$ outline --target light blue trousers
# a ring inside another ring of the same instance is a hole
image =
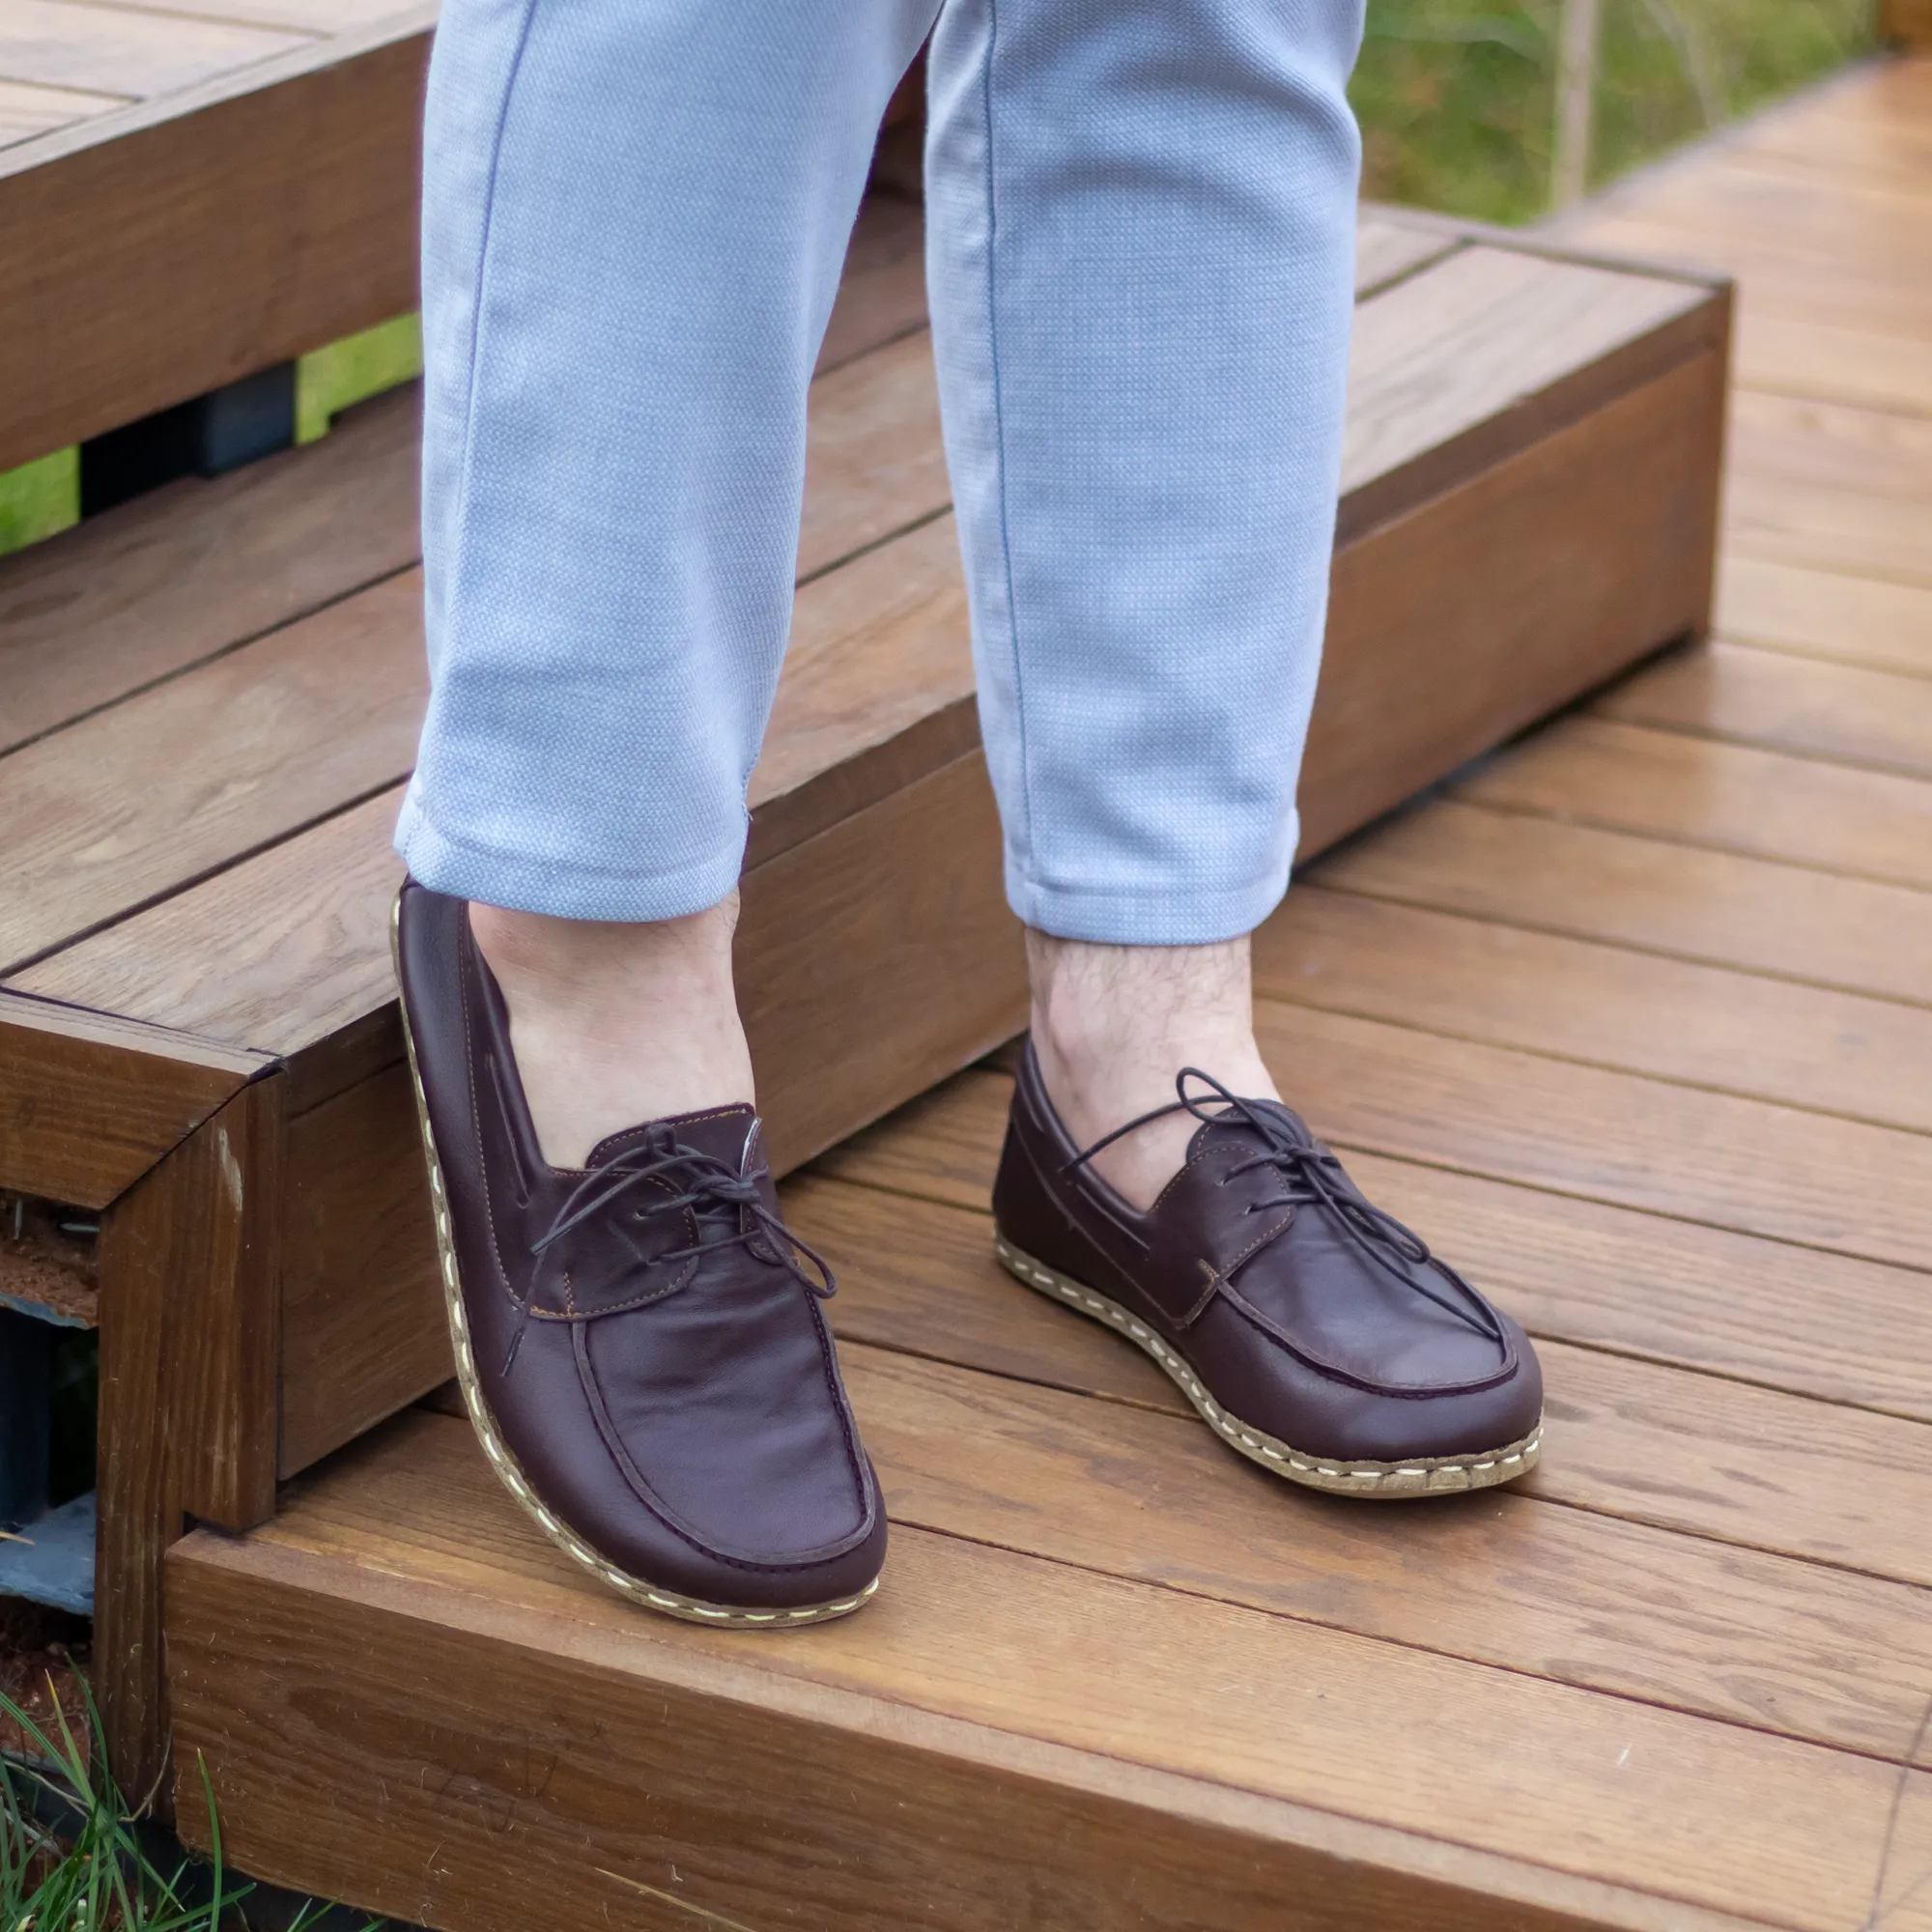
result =
[[[433,701],[396,842],[415,875],[433,888],[508,907],[583,918],[654,921],[709,907],[736,884],[747,828],[745,802],[787,638],[802,493],[806,393],[885,104],[934,18],[926,170],[930,304],[986,747],[1005,829],[1008,894],[1019,918],[1057,936],[1122,943],[1196,944],[1247,932],[1284,894],[1296,839],[1294,786],[1318,668],[1339,470],[1359,144],[1343,90],[1360,40],[1362,0],[448,0],[430,69],[424,197],[425,547]]]

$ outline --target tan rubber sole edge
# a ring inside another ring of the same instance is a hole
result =
[[[1328,1462],[1296,1450],[1225,1411],[1210,1396],[1187,1363],[1143,1321],[1103,1294],[1042,1264],[997,1235],[994,1247],[1000,1263],[1025,1285],[1111,1326],[1149,1354],[1184,1394],[1205,1422],[1235,1450],[1281,1478],[1330,1493],[1385,1500],[1464,1492],[1514,1481],[1533,1468],[1539,1457],[1542,1423],[1527,1436],[1497,1450],[1469,1456],[1415,1459],[1406,1463]]]
[[[838,1601],[786,1610],[763,1610],[721,1605],[669,1591],[629,1575],[600,1555],[544,1504],[500,1435],[480,1388],[462,1297],[441,1167],[428,1112],[407,1007],[399,995],[404,1035],[431,1189],[444,1302],[459,1383],[469,1420],[490,1463],[505,1489],[554,1544],[611,1589],[660,1614],[715,1627],[766,1630],[795,1628],[833,1620],[860,1609],[877,1592],[878,1577],[862,1590]],[[399,897],[391,919],[392,956],[397,959],[399,990]]]

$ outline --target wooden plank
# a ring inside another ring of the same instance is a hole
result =
[[[1774,246],[1789,265],[1851,279],[1839,293],[1850,298],[1869,283],[1881,283],[1901,298],[1932,293],[1932,276],[1914,242],[1921,234],[1928,202],[1921,181],[1903,175],[1820,173],[1785,162],[1778,156],[1735,150],[1699,156],[1694,165],[1659,170],[1559,227],[1559,239],[1567,244],[1612,248],[1631,224],[1672,232],[1700,245],[1707,259],[1728,260],[1733,254]]]
[[[370,1015],[392,997],[385,921],[401,867],[388,848],[398,794],[386,791],[29,967],[10,983],[53,998],[135,1016],[173,1015],[173,1024],[212,1031],[278,1055],[300,1054]],[[978,741],[962,585],[951,520],[941,520],[805,586],[796,603],[792,639],[765,753],[752,780],[753,825],[748,859],[753,868],[972,751]],[[419,649],[419,633],[402,636],[412,612],[394,609],[398,661]],[[374,1063],[355,1062],[354,1079],[401,1051],[394,1038]],[[297,1112],[313,1102],[307,1072],[298,1072]]]
[[[1544,438],[1688,358],[1720,350],[1728,330],[1728,305],[1708,288],[1565,263],[1527,253],[1472,245],[1359,303],[1350,346],[1349,405],[1341,469],[1344,501],[1337,526],[1343,542]]]
[[[1932,1676],[1932,1602],[1923,1590],[1565,1508],[1512,1491],[1473,1508],[1381,1513],[1370,1520],[1333,1499],[1308,1503],[1236,1460],[1190,1416],[1155,1413],[883,1350],[848,1346],[840,1353],[855,1410],[899,1525],[904,1523],[1437,1653],[1892,1759],[1909,1747]],[[1552,1400],[1562,1410],[1574,1403],[1566,1350],[1552,1357]],[[1915,1499],[1932,1497],[1932,1433],[1924,1429]]]
[[[1825,177],[1874,173],[1884,178],[1915,177],[1921,164],[1932,159],[1932,130],[1925,123],[1932,97],[1923,62],[1880,59],[1863,63],[1740,127],[1733,137],[1737,153],[1777,156],[1809,166]]]
[[[196,0],[195,11],[201,17],[287,30],[314,36],[336,36],[376,25],[399,12],[395,0]],[[112,0],[115,6],[168,15],[181,12],[174,0]]]
[[[1339,549],[1333,570],[1326,645],[1300,786],[1303,855],[1319,850],[1673,636],[1702,631],[1708,607],[1723,392],[1723,360],[1714,354],[1687,363],[1407,515]]]
[[[1562,722],[1491,762],[1456,787],[1457,795],[1491,806],[1810,866],[1917,888],[1932,886],[1932,786],[1919,780],[1705,740],[1589,717]]]
[[[797,592],[786,656],[762,753],[747,791],[753,817],[746,860],[753,867],[942,765],[978,748],[979,735],[966,598],[954,521],[945,514],[803,585]]]
[[[281,1285],[278,1472],[292,1476],[450,1377],[452,1367],[416,1116],[407,1067],[397,1063],[291,1122],[286,1160],[286,1259]]]
[[[398,780],[412,765],[428,680],[420,653],[420,584],[412,571],[384,582],[240,650],[228,653],[0,760],[0,839],[9,847],[10,898],[0,913],[0,959],[16,967]],[[102,771],[116,775],[111,791],[99,783]],[[183,760],[183,746],[199,747],[196,758]]]
[[[1566,224],[1553,235],[1556,244],[1639,258],[1688,273],[1715,274],[1720,267],[1737,280],[1742,304],[1763,313],[1915,338],[1926,334],[1924,293],[1899,284],[1889,264],[1869,258],[1817,256],[1798,249],[1776,231],[1723,231],[1659,220],[1650,211],[1609,209],[1574,229]]]
[[[1784,315],[1751,298],[1740,305],[1735,361],[1737,380],[1743,387],[1856,406],[1932,414],[1932,352],[1925,337],[1884,332],[1844,322],[1831,323]]]
[[[143,106],[104,115],[0,153],[0,309],[11,321],[0,340],[0,469],[85,439],[416,307],[415,148],[427,43],[427,7],[360,33],[336,37]],[[172,34],[180,23],[128,14],[120,18]],[[283,39],[212,25],[204,32],[256,42]],[[46,12],[80,13],[54,0],[19,0]]]
[[[1888,38],[1908,47],[1920,48],[1932,47],[1932,7],[1924,0],[1883,0],[1880,20],[1880,32]]]
[[[998,821],[981,753],[975,751],[747,873],[736,947],[739,1002],[751,1044],[774,1167],[782,1173],[1017,1032],[1027,1008],[1020,928],[1005,906]]]
[[[207,18],[174,15],[161,18],[117,6],[65,4],[65,0],[10,0],[0,17],[0,71],[10,79],[94,93],[142,99],[172,92],[305,45],[303,37],[254,30]]]
[[[812,1163],[811,1173],[978,1210],[987,1208],[1013,1084],[1009,1075],[973,1066],[937,1089],[912,1099],[886,1121],[824,1152]]]
[[[821,377],[809,389],[807,476],[798,562],[798,577],[804,582],[914,523],[940,514],[952,501],[942,446],[929,335],[921,330]]]
[[[1669,657],[1599,698],[1594,710],[1615,719],[1932,778],[1932,679],[1719,642]]]
[[[327,439],[212,480],[186,479],[131,501],[0,563],[0,753],[400,570],[417,559],[418,395],[414,384],[344,413]]]
[[[262,1056],[124,1020],[85,1012],[0,989],[0,1186],[86,1208],[105,1208],[269,1065]]]
[[[888,1595],[868,1614],[806,1644],[732,1649],[714,1633],[653,1627],[571,1576],[497,1493],[460,1422],[425,1414],[355,1462],[357,1479],[316,1485],[272,1527],[241,1546],[197,1539],[174,1563],[170,1643],[180,1744],[208,1756],[230,1855],[258,1868],[276,1841],[322,1849],[297,1817],[330,1816],[328,1888],[383,1909],[400,1909],[400,1891],[378,1897],[382,1871],[407,1872],[411,1911],[484,1927],[532,1908],[503,1889],[533,1867],[523,1847],[556,1832],[581,1846],[599,1792],[664,1792],[684,1833],[708,1911],[769,1918],[778,1899],[803,1923],[872,1924],[882,1901],[952,1899],[961,1875],[929,1817],[926,1780],[896,1755],[895,1804],[869,1804],[845,1775],[771,1776],[768,1754],[735,1751],[732,1844],[809,1848],[811,1874],[729,1855],[688,1784],[714,1760],[716,1714],[755,1707],[775,1751],[803,1706],[824,1723],[874,1735],[889,1705],[891,1738],[963,1762],[995,1736],[1074,1752],[1088,1776],[1131,1766],[1319,1808],[1646,1895],[1796,1926],[1841,1926],[1868,1896],[1897,1773],[1875,1761],[908,1528],[896,1535]],[[456,1771],[501,1792],[502,1741],[487,1756],[463,1739],[508,1688],[518,1710],[564,1714],[514,1747],[551,1768],[505,1790],[522,1824],[514,1873],[487,1856],[493,1804],[435,1803]],[[607,1893],[565,1901],[547,1869],[545,1923],[593,1923]],[[1109,1900],[1146,1882],[1126,1837],[1095,1882]],[[632,1840],[608,1868],[660,1874],[670,1847]],[[263,1666],[298,1603],[308,1636],[275,1677]],[[996,1918],[981,1896],[955,1924],[1015,1923],[1003,1889]],[[399,1849],[431,1829],[456,1840],[442,1860]],[[1077,1889],[1063,1853],[1025,1878]],[[1208,1879],[1186,1923],[1222,1924]],[[777,1792],[809,1793],[813,1815],[770,1810]],[[1101,1908],[1072,1889],[1074,1924]],[[349,1837],[380,1833],[380,1858]],[[363,1753],[387,1767],[384,1792]]]
[[[1326,840],[1698,616],[1704,588],[1698,520],[1717,409],[1716,369],[1694,364],[1410,519],[1346,551],[1339,562],[1329,657],[1309,758],[1310,838]],[[969,747],[976,740],[963,597],[951,521],[939,521],[805,586],[767,754],[753,781],[753,865]],[[354,753],[355,773],[301,791],[302,810],[327,810],[343,791],[380,784],[405,767],[416,710],[414,577],[406,575],[31,750],[61,784],[97,766],[99,742],[155,742],[151,717],[232,702],[242,681],[266,662],[327,662],[323,696],[380,722],[391,763],[384,770],[367,743]],[[210,977],[265,877],[287,867],[268,859],[255,871],[46,962],[18,983],[64,998],[214,1025],[223,991]],[[199,792],[171,809],[144,798],[141,829],[109,867],[68,877],[67,843],[54,838],[43,867],[64,884],[20,909],[34,929],[14,939],[17,958],[165,888],[156,862],[182,875],[234,859],[234,841],[261,838],[258,813],[198,821],[196,845],[182,838],[181,814],[195,812]],[[233,1036],[282,1053],[297,1050],[344,1017],[339,993],[384,981],[380,936],[370,923],[364,963],[318,981],[315,1005],[270,979],[239,1004]],[[328,717],[295,709],[270,740],[237,750],[281,767],[335,763]],[[1465,675],[1392,722],[1383,699],[1389,687],[1440,669],[1444,632],[1456,635],[1463,671],[1485,651],[1512,679]],[[818,427],[853,446],[889,381],[842,416],[828,403]],[[335,676],[336,629],[354,623],[373,666],[349,682]],[[1506,515],[1539,540],[1497,547],[1483,574],[1465,559]],[[1413,609],[1424,580],[1439,584],[1452,556],[1470,594],[1464,611],[1436,592]],[[392,874],[380,855],[357,868],[354,892],[382,895]],[[368,829],[357,819],[322,834],[330,864]],[[1592,628],[1558,629],[1553,610],[1579,602],[1592,606]],[[35,806],[35,818],[71,838],[78,813]],[[1514,623],[1494,624],[1497,573],[1510,584]],[[1558,487],[1581,464],[1594,494],[1578,502]],[[244,952],[272,962],[279,943],[274,922]],[[862,503],[832,545],[845,549],[865,527]],[[19,757],[0,769],[0,786],[24,783]],[[1616,595],[1620,579],[1643,583],[1637,606]],[[1412,639],[1416,664],[1392,663],[1392,648]],[[866,375],[871,356],[816,387]],[[160,970],[179,946],[191,949],[178,971]],[[1534,681],[1524,668],[1540,650],[1548,662]]]
[[[1893,1265],[1932,1268],[1932,1138],[1546,1057],[1266,999],[1257,1004],[1263,1050],[1316,1130],[1338,1145]],[[1000,1131],[1001,1075],[975,1072],[961,1082],[975,1102],[971,1126],[955,1115],[947,1147],[895,1148],[896,1133],[883,1128],[821,1158],[818,1172],[982,1206]]]
[[[1823,571],[1774,559],[1727,554],[1719,560],[1717,627],[1719,636],[1763,647],[1779,648],[1912,675],[1932,677],[1932,589],[1853,575]]]
[[[167,1764],[167,1723],[161,1643],[161,1555],[195,1516],[239,1532],[270,1518],[275,1503],[275,1373],[279,1350],[280,1177],[283,1127],[281,1082],[270,1076],[248,1085],[114,1205],[103,1220],[99,1258],[101,1282],[99,1523],[96,1590],[97,1657],[94,1680],[115,1763],[137,1802],[155,1788]]]
[[[125,97],[62,87],[53,88],[9,79],[0,79],[0,146],[24,140],[124,104]]]
[[[1357,225],[1354,275],[1355,293],[1358,300],[1448,255],[1461,245],[1455,236],[1402,217],[1400,213],[1370,205],[1362,209]]]
[[[548,1842],[554,1820],[597,1857],[567,1861],[568,1903],[553,1884],[543,1905],[548,1925],[664,1925],[660,1904],[689,1920],[688,1897],[753,1911],[765,1896],[794,1923],[884,1932],[899,1900],[915,1887],[930,1925],[982,1932],[1023,1923],[1043,1895],[1068,1932],[1097,1932],[1123,1905],[1147,1924],[1185,1924],[1215,1932],[1341,1932],[1350,1925],[1398,1923],[1420,1932],[1475,1932],[1502,1909],[1520,1932],[1662,1925],[1662,1919],[1598,1888],[1298,1806],[1238,1797],[1208,1785],[1108,1766],[1100,1776],[1071,1753],[948,1728],[940,1749],[874,1723],[849,1741],[826,1730],[824,1710],[762,1709],[682,1684],[660,1688],[654,1719],[703,1740],[703,1749],[649,1766],[649,1787],[670,1801],[665,1808],[624,1804],[615,1794],[639,1766],[625,1762],[611,1782],[579,1779],[580,1759],[551,1752],[552,1729],[530,1734],[542,1778],[470,1725],[436,1732],[446,1744],[435,1756],[460,1765],[459,1812],[480,1799],[521,1825],[520,1849]],[[254,1716],[265,1683],[257,1655],[213,1696],[210,1666],[230,1622],[267,1617],[283,1629],[296,1612],[314,1559],[280,1563],[268,1586],[204,1572],[195,1548],[177,1645],[177,1688],[237,1778],[282,1774],[274,1739]],[[412,1800],[383,1790],[384,1838],[371,1843],[356,1883],[366,1889],[395,1849],[431,1877],[439,1897],[421,1905],[468,1927],[509,1927],[496,1885],[447,1887],[459,1870],[484,1877],[466,1837],[456,1864],[437,1862],[449,1838]],[[556,1722],[599,1736],[612,1715],[582,1666],[521,1652],[502,1660],[509,1689]],[[280,1876],[307,1889],[345,1893],[334,1852],[317,1853],[302,1829],[312,1815],[251,1810],[249,1825]],[[304,1789],[357,1789],[362,1778],[337,1748],[312,1760]],[[904,1822],[913,1856],[836,1810],[835,1792],[857,1813]],[[424,1634],[394,1608],[356,1634],[385,1647]],[[1681,1932],[1736,1932],[1746,1921],[1676,1907],[1667,1922]],[[460,1678],[466,1659],[454,1649],[434,1662],[439,1682]],[[515,1887],[529,1876],[526,1861],[512,1874],[509,1910],[528,1910]],[[651,1737],[648,1724],[624,1728],[631,1741]],[[802,1860],[789,1848],[809,1842],[819,1855]],[[729,1818],[743,1822],[725,1850]]]
[[[1730,463],[1745,474],[1803,482],[1854,496],[1861,500],[1884,500],[1924,506],[1932,503],[1932,422],[1900,412],[1745,391],[1736,399],[1731,421]]]
[[[1932,1005],[1908,1005],[1403,903],[1303,885],[1255,935],[1255,988],[1267,997],[1406,1025],[1932,1134]]]
[[[1932,1431],[1927,1431],[1922,1276],[1777,1252],[1776,1246],[1406,1163],[1353,1153],[1350,1170],[1492,1292],[1536,1333],[1549,1385],[1548,1451],[1527,1493],[1604,1516],[1921,1586],[1932,1580],[1932,1529],[1923,1504],[1932,1479]],[[829,1259],[840,1285],[830,1310],[842,1346],[876,1347],[1085,1397],[1198,1421],[1177,1391],[1137,1350],[1013,1283],[995,1263],[984,1193],[971,1209],[813,1176],[799,1176],[784,1190],[787,1219]],[[1814,1345],[1818,1306],[1829,1292],[1874,1291],[1875,1334]],[[1874,1387],[1900,1392],[1915,1412],[1889,1416],[1843,1406],[1831,1396],[1881,1356],[1885,1337],[1900,1341],[1900,1361],[1877,1369]],[[1759,1332],[1748,1333],[1760,1274],[1768,1281]],[[1231,1472],[1237,1461],[1204,1433],[1202,1441]],[[1739,1307],[1738,1279],[1753,1283],[1752,1307]],[[1778,1384],[1756,1388],[1732,1378],[1748,1372]]]
[[[1735,400],[1725,517],[1725,544],[1749,554],[1849,572],[1892,577],[1911,582],[1932,582],[1932,422],[1904,414],[1743,391]]]
[[[394,984],[387,945],[387,917],[404,869],[389,843],[401,797],[400,788],[383,792],[16,975],[9,986],[91,1009],[141,1017],[174,1013],[179,1024],[242,1041],[265,1055],[294,1055],[354,1026],[394,1000]],[[300,1113],[315,1097],[304,1092],[291,1105]],[[399,1034],[383,1061],[401,1055]]]
[[[927,326],[923,211],[918,204],[893,194],[874,191],[863,200],[844,262],[838,292],[817,360],[816,373],[822,375],[879,346]]]
[[[1920,891],[1440,798],[1378,827],[1374,838],[1347,844],[1306,874],[1304,882],[1492,920],[1925,1005],[1932,1003],[1924,962],[1932,956],[1932,895]]]
[[[1257,1015],[1264,1048],[1321,1134],[1340,1143],[1886,1263],[1932,1268],[1932,1140],[1924,1136],[1281,1003],[1262,1001]]]

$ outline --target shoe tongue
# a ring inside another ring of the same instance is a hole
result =
[[[749,1103],[737,1103],[724,1108],[702,1109],[643,1123],[609,1136],[592,1150],[585,1165],[593,1168],[617,1155],[650,1144],[653,1139],[671,1142],[719,1160],[734,1174],[763,1172],[766,1162],[757,1115]]]

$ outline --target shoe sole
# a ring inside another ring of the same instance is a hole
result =
[[[391,951],[396,969],[404,1035],[430,1184],[444,1303],[458,1380],[468,1415],[490,1464],[508,1492],[554,1544],[608,1586],[650,1610],[684,1621],[724,1628],[768,1630],[805,1627],[846,1616],[864,1606],[877,1590],[880,1578],[837,1601],[789,1609],[757,1609],[718,1605],[670,1591],[624,1572],[591,1548],[543,1502],[501,1435],[479,1385],[461,1290],[441,1166],[428,1111],[407,1002],[402,999],[399,949],[400,896],[391,916]]]
[[[1527,1436],[1493,1451],[1451,1457],[1415,1458],[1402,1463],[1328,1461],[1295,1449],[1228,1412],[1210,1395],[1188,1363],[1143,1321],[1087,1285],[1052,1269],[996,1235],[995,1251],[1000,1262],[1019,1282],[1110,1327],[1142,1349],[1175,1382],[1204,1421],[1235,1450],[1280,1478],[1329,1493],[1381,1501],[1464,1492],[1509,1483],[1527,1473],[1539,1460],[1542,1421]]]

